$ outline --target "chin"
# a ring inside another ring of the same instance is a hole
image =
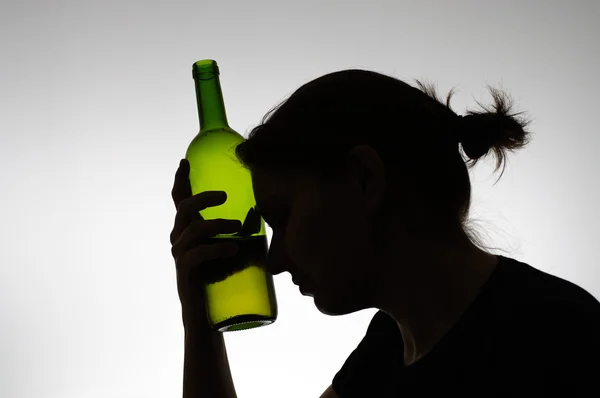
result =
[[[348,299],[344,300],[344,297],[340,295],[336,295],[333,297],[323,297],[323,295],[316,295],[311,292],[307,292],[305,295],[313,297],[315,305],[320,312],[329,316],[338,316],[350,314],[366,308],[358,303]]]

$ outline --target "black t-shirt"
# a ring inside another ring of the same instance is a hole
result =
[[[499,256],[500,261],[479,294],[452,329],[443,337],[429,353],[408,367],[404,366],[402,337],[398,326],[390,316],[380,310],[375,314],[364,337],[333,379],[332,385],[339,398],[388,397],[430,397],[440,393],[446,396],[509,397],[538,397],[542,396],[571,397],[600,397],[600,303],[593,296],[577,285],[507,257]]]

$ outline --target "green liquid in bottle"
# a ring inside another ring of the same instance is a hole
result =
[[[194,195],[204,191],[226,191],[228,200],[223,204],[200,211],[202,218],[206,220],[219,218],[240,220],[243,224],[242,231],[235,234],[218,235],[208,239],[208,243],[234,241],[240,248],[233,257],[208,261],[199,269],[203,285],[198,287],[204,289],[207,316],[212,329],[222,332],[249,329],[273,323],[277,317],[277,304],[272,275],[268,274],[264,269],[268,248],[264,221],[257,210],[250,173],[238,162],[234,152],[237,145],[245,139],[228,126],[220,84],[218,66],[214,60],[203,60],[192,64],[200,122],[200,132],[193,140],[186,151],[186,158],[190,164],[190,185]]]

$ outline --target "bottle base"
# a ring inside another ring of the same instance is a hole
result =
[[[261,316],[253,315],[240,315],[228,319],[218,323],[213,326],[213,329],[219,332],[227,332],[245,330],[265,326],[274,323],[275,319],[270,317]]]

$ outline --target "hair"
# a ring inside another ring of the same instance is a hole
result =
[[[471,198],[471,186],[468,171],[483,157],[491,152],[497,157],[495,172],[503,166],[500,178],[504,172],[506,153],[523,147],[529,143],[531,133],[525,130],[530,121],[512,112],[513,102],[507,94],[488,85],[494,101],[492,106],[486,107],[477,101],[482,110],[468,110],[465,116],[459,116],[451,109],[450,102],[455,90],[448,92],[445,103],[438,97],[435,86],[415,79],[418,89],[396,78],[368,70],[350,69],[326,74],[301,86],[288,98],[267,112],[260,124],[252,129],[247,139],[236,146],[235,153],[242,166],[249,170],[256,169],[313,175],[317,178],[337,178],[344,169],[346,156],[351,148],[357,145],[368,145],[377,151],[383,161],[388,178],[408,177],[420,201],[442,226],[460,227],[473,243],[482,247],[481,241],[467,227]],[[386,194],[386,205],[393,205],[395,199],[389,190]]]

